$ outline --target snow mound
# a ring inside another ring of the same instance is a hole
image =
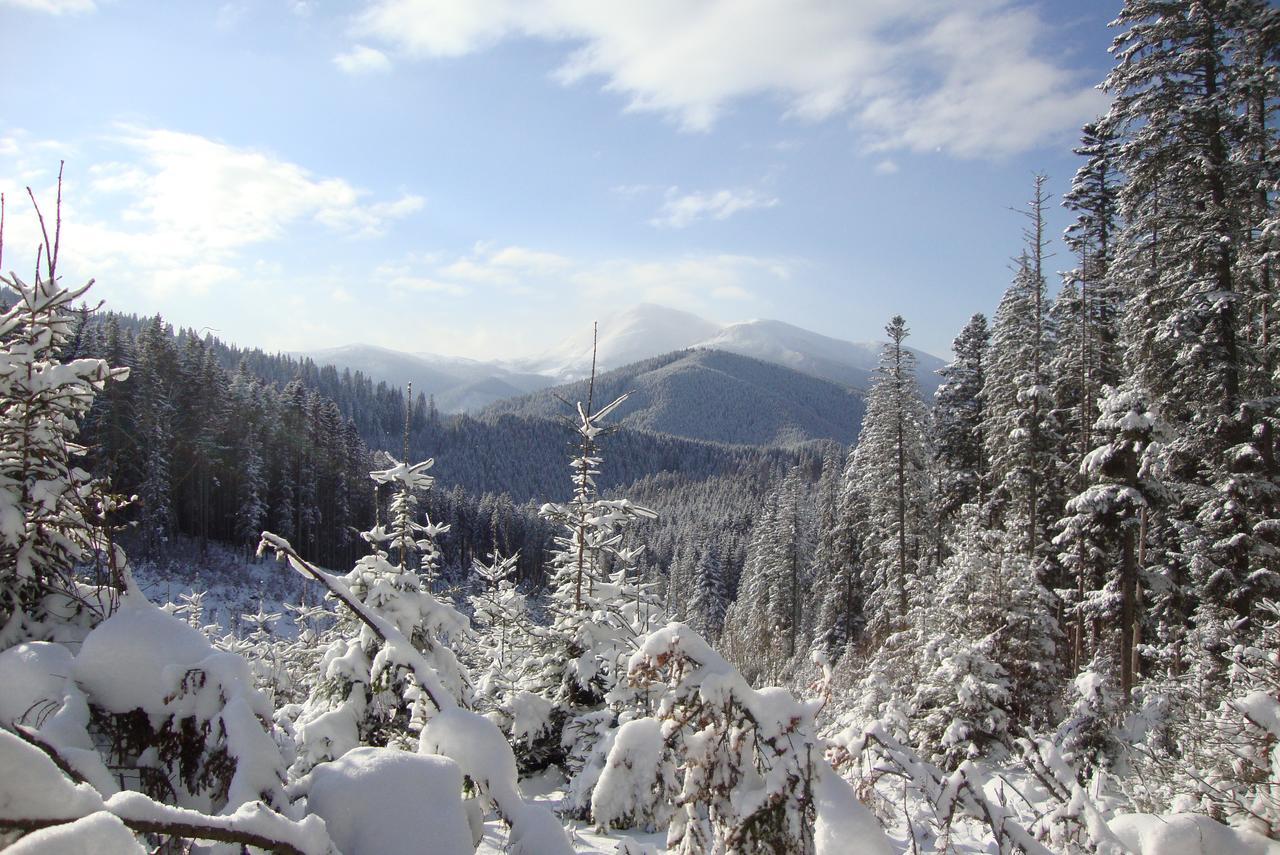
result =
[[[420,751],[429,754],[439,754],[451,758],[461,769],[463,773],[487,791],[494,787],[513,786],[517,778],[516,762],[512,751],[498,727],[489,719],[462,708],[450,708],[440,712],[427,723],[420,736]],[[503,793],[493,793],[500,799]]]
[[[1205,815],[1187,813],[1160,816],[1148,814],[1126,814],[1118,816],[1108,823],[1110,829],[1128,849],[1137,855],[1280,855],[1280,842],[1270,840],[1259,835],[1222,824]]]
[[[98,811],[74,822],[32,832],[4,851],[9,855],[146,855],[147,850],[138,843],[133,834],[118,817],[105,811]]]
[[[89,785],[72,783],[42,751],[24,741],[12,732],[0,729],[0,819],[74,819],[102,810],[103,802],[99,794]]]
[[[14,646],[0,654],[0,685],[5,688],[0,694],[0,725],[7,726],[15,723],[37,725],[44,715],[58,708],[63,696],[65,683],[72,670],[72,656],[64,645],[46,642],[29,642]]]
[[[124,713],[140,707],[149,711],[164,707],[166,697],[173,692],[186,670],[199,664],[215,651],[201,632],[143,600],[130,597],[123,602],[117,612],[104,621],[87,636],[75,661],[74,677],[96,705],[115,713]]]
[[[517,769],[513,751],[496,725],[488,719],[471,711],[455,707],[442,710],[427,723],[420,736],[419,751],[428,754],[442,754],[454,760],[485,796],[492,800],[511,826],[509,851],[515,855],[550,855],[573,852],[565,830],[553,813],[544,806],[525,801],[517,788]]]
[[[597,826],[603,830],[613,826],[625,828],[644,817],[653,817],[654,823],[645,830],[653,831],[669,822],[671,809],[663,805],[654,805],[654,794],[663,792],[661,777],[674,778],[674,769],[668,758],[661,723],[656,719],[644,718],[626,722],[617,731],[605,765],[591,798],[591,814]]]
[[[815,844],[817,855],[838,855],[855,851],[861,855],[892,855],[893,849],[875,816],[858,799],[851,786],[824,764],[815,788],[816,805]]]
[[[457,764],[444,757],[423,755],[391,749],[362,747],[348,752],[338,759],[318,766],[302,782],[308,794],[308,813],[321,817],[335,846],[345,855],[417,855],[428,844],[431,852],[441,855],[470,855],[474,850],[470,828],[461,798],[463,775]]]

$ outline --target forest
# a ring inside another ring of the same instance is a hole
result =
[[[6,275],[0,346],[0,849],[37,852],[520,853],[1093,853],[1280,853],[1280,255],[1279,10],[1262,0],[1126,0],[1115,24],[1109,110],[1082,128],[1068,191],[1070,270],[1049,269],[1050,178],[1032,179],[1011,279],[991,318],[976,312],[958,331],[936,395],[922,399],[907,319],[892,316],[852,447],[829,441],[747,446],[617,425],[634,391],[595,375],[571,385],[560,417],[501,404],[478,415],[442,415],[427,396],[305,359],[239,347],[149,318],[92,309],[92,284],[69,286],[57,272],[63,203],[32,207],[45,238],[33,276]],[[290,578],[305,597],[217,623],[199,586],[165,603],[137,583],[179,549],[194,562],[211,552]]]

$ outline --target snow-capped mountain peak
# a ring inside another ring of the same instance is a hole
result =
[[[716,335],[721,329],[720,325],[688,312],[650,303],[642,303],[601,319],[598,324],[597,370],[607,370],[665,353],[685,349]],[[553,376],[563,380],[575,379],[589,373],[592,359],[592,333],[589,327],[569,337],[561,344],[532,359],[519,362],[522,368]]]

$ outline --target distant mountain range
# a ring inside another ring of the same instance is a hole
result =
[[[683,311],[652,304],[641,304],[600,321],[596,370],[609,371],[677,351],[696,349],[722,351],[781,366],[802,374],[861,391],[869,387],[882,344],[878,342],[853,342],[836,339],[778,321],[759,320],[723,326]],[[585,330],[556,347],[533,358],[486,362],[420,353],[406,353],[372,345],[358,344],[303,354],[320,363],[361,371],[371,378],[402,387],[413,381],[414,389],[433,396],[442,412],[475,412],[494,403],[588,376],[592,360],[592,332]],[[915,351],[922,394],[929,398],[940,382],[937,372],[945,363],[931,354]],[[684,362],[680,372],[690,371],[693,363]],[[709,370],[701,362],[698,370]],[[635,376],[646,373],[636,368]]]
[[[383,381],[402,389],[412,382],[415,395],[420,392],[434,397],[438,409],[447,413],[476,411],[495,401],[528,393],[552,385],[557,379],[538,373],[521,371],[497,362],[487,362],[422,353],[409,353],[367,344],[352,345],[304,353],[316,362],[359,371],[375,381]]]
[[[627,392],[631,394],[608,421],[634,429],[720,443],[765,446],[794,446],[818,439],[831,439],[847,445],[854,441],[865,409],[861,393],[846,386],[763,361],[719,350],[691,349],[637,362],[597,375],[592,392],[596,408]],[[587,401],[588,381],[582,380],[496,403],[482,411],[482,419],[507,414],[547,418],[568,414],[564,401]]]

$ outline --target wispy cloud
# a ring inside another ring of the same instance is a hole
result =
[[[683,228],[701,220],[723,220],[742,212],[770,208],[779,204],[779,199],[747,189],[724,189],[708,192],[681,193],[678,187],[670,187],[659,213],[649,221],[651,225],[670,228]]]
[[[204,291],[241,274],[249,247],[281,240],[301,225],[314,224],[344,235],[367,237],[380,235],[392,222],[411,215],[424,205],[421,197],[407,193],[393,200],[365,201],[368,194],[342,178],[317,176],[304,167],[269,153],[172,130],[120,125],[99,143],[111,154],[88,169],[87,177],[74,179],[66,217],[74,230],[73,253],[96,275],[111,275],[136,283],[156,294],[180,288]],[[34,184],[43,197],[51,196],[53,175],[46,173],[33,182],[20,169],[34,151],[54,144],[8,136],[0,150],[0,186],[14,191],[23,184]]]
[[[688,131],[707,131],[736,101],[763,95],[780,100],[787,115],[811,121],[848,115],[867,149],[942,150],[965,158],[1021,152],[1078,126],[1102,108],[1105,100],[1081,74],[1043,50],[1049,28],[1035,7],[1016,6],[1012,0],[871,0],[836,4],[819,0],[707,0],[697,3],[568,3],[550,0],[371,0],[356,24],[356,33],[421,57],[455,57],[488,48],[507,38],[532,38],[564,44],[571,49],[554,76],[565,85],[600,78],[605,89],[627,97],[626,109],[667,114]]]
[[[343,72],[352,75],[367,75],[387,72],[391,70],[391,63],[386,54],[379,50],[359,43],[347,51],[335,55],[333,59],[334,64]]]
[[[620,302],[650,301],[698,311],[718,302],[754,301],[757,295],[791,278],[796,262],[792,260],[723,253],[696,253],[655,257],[573,258],[560,253],[519,246],[481,242],[468,254],[450,259],[435,257],[412,259],[379,268],[378,277],[400,291],[419,291],[452,295],[473,294],[479,289],[495,289],[501,293],[536,297],[541,303],[563,301],[568,305],[612,306]]]
[[[8,6],[26,10],[56,15],[82,13],[95,11],[97,7],[95,0],[0,0],[0,7]]]

